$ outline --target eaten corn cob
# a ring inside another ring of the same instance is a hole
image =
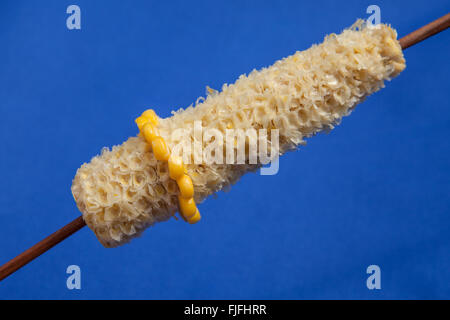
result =
[[[82,164],[73,181],[72,193],[85,221],[105,247],[116,247],[139,235],[149,226],[157,222],[168,220],[178,211],[180,190],[169,171],[170,162],[156,160],[152,147],[146,140],[146,134],[150,137],[161,137],[170,150],[180,142],[170,133],[179,128],[186,128],[187,136],[194,141],[193,122],[200,119],[204,128],[215,128],[225,134],[226,128],[279,130],[279,154],[292,150],[304,143],[304,139],[320,131],[331,129],[361,101],[384,86],[384,82],[398,75],[405,67],[405,61],[395,31],[387,25],[367,26],[360,20],[350,28],[337,35],[333,34],[326,37],[323,43],[278,61],[270,67],[241,76],[234,84],[224,85],[221,93],[213,92],[195,106],[175,112],[172,117],[158,120],[157,133],[149,129],[136,137],[132,137],[119,146],[114,146],[111,150],[105,149],[89,163]],[[192,162],[184,165],[185,174],[192,179],[194,190],[194,200],[198,204],[208,196],[236,182],[244,174],[257,168],[262,164],[196,164]],[[201,145],[204,150],[212,142],[203,140]],[[137,123],[141,128],[145,123]]]

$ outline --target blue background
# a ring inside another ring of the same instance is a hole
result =
[[[311,299],[450,298],[450,152],[449,63],[450,35],[447,31],[405,51],[407,68],[399,77],[361,105],[332,132],[308,139],[308,146],[280,158],[280,172],[274,176],[247,175],[228,193],[222,193],[199,206],[204,218],[195,226],[173,220],[156,226],[128,245],[114,249],[104,249],[87,227],[0,283],[0,298],[49,299],[109,299],[113,298],[164,299]],[[1,145],[0,168],[0,264],[5,262],[79,215],[70,191],[71,182],[78,167],[100,151],[102,147],[119,144],[137,133],[133,119],[149,106],[166,118],[171,110],[188,106],[204,93],[206,85],[219,89],[223,83],[232,83],[240,74],[272,64],[276,60],[322,41],[324,36],[349,26],[359,17],[369,17],[365,10],[371,3],[381,6],[381,21],[391,23],[401,36],[449,12],[449,1],[158,1],[3,1],[0,5],[0,129]],[[82,30],[66,29],[66,7],[71,4],[80,5],[82,13]],[[66,289],[66,267],[72,264],[80,265],[82,272],[82,290]],[[373,263],[381,267],[381,290],[368,290],[366,268]]]

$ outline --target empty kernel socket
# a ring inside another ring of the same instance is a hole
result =
[[[396,31],[387,25],[368,26],[359,19],[355,24],[338,35],[332,34],[326,37],[322,43],[275,62],[272,66],[240,76],[234,84],[224,85],[221,92],[208,95],[204,101],[177,112],[171,117],[159,120],[158,129],[170,149],[178,143],[170,134],[176,129],[185,127],[193,142],[193,122],[200,120],[204,128],[215,128],[225,134],[226,128],[279,130],[279,154],[295,149],[307,138],[323,130],[330,130],[359,103],[369,95],[384,87],[384,82],[397,76],[405,67],[405,62]],[[166,162],[157,161],[144,138],[137,136],[110,150],[104,149],[101,154],[81,166],[73,180],[72,193],[86,223],[105,247],[113,247],[121,245],[142,233],[147,227],[170,218],[176,214],[179,190],[174,181],[170,179]],[[192,179],[195,191],[194,198],[198,204],[212,194],[238,181],[242,175],[258,168],[262,164],[194,164],[192,160],[186,167],[186,172]],[[203,141],[203,149],[211,142]]]

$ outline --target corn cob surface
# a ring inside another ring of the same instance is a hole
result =
[[[226,129],[256,129],[279,130],[279,154],[292,150],[305,143],[304,139],[324,130],[331,129],[359,103],[369,95],[384,87],[384,81],[396,77],[405,67],[405,61],[395,31],[387,25],[381,24],[374,27],[365,26],[361,20],[338,35],[334,34],[327,36],[324,42],[280,60],[271,66],[242,76],[232,85],[223,85],[221,92],[212,91],[204,100],[186,109],[174,112],[172,117],[159,120],[158,130],[171,149],[180,144],[180,138],[172,133],[181,128],[186,129],[183,138],[199,143],[194,136],[194,121],[200,121],[203,128],[216,128],[226,137]],[[178,209],[178,185],[169,177],[168,162],[157,161],[145,139],[138,135],[111,149],[104,148],[100,154],[81,166],[73,180],[72,193],[85,221],[105,247],[116,247],[141,234],[147,227],[172,217]],[[258,168],[262,164],[196,164],[192,162],[184,166],[192,180],[195,188],[194,200],[199,203],[212,194],[237,182],[242,175]],[[211,142],[203,139],[201,147],[204,151]]]

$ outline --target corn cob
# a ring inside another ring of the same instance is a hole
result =
[[[339,35],[331,34],[320,44],[280,60],[270,67],[241,76],[234,84],[224,85],[220,93],[213,91],[203,100],[184,110],[180,109],[169,118],[159,120],[158,131],[171,150],[181,141],[171,133],[180,128],[186,128],[186,137],[195,142],[193,121],[199,120],[204,128],[214,128],[225,134],[226,128],[279,130],[279,155],[304,144],[304,139],[324,130],[330,130],[359,103],[366,97],[384,86],[384,81],[394,78],[405,68],[405,61],[395,31],[387,25],[368,26],[360,20]],[[169,176],[168,163],[156,159],[149,145],[141,134],[111,149],[104,148],[100,154],[81,166],[73,180],[72,193],[86,223],[105,247],[116,247],[139,235],[148,227],[158,222],[167,220],[175,215],[178,209],[178,196],[180,192],[176,183]],[[193,162],[184,165],[186,172],[193,182],[195,202],[199,203],[212,194],[237,182],[242,175],[257,168],[262,164],[197,164]],[[207,140],[201,142],[203,151],[213,142]]]

